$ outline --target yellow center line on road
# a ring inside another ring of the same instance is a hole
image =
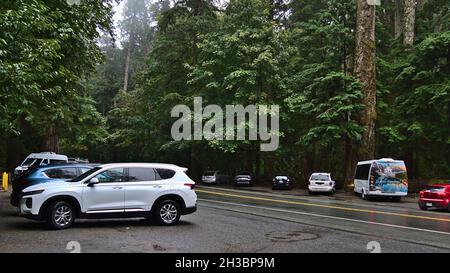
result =
[[[446,222],[450,222],[450,219],[432,217],[415,215],[398,213],[380,211],[364,209],[351,208],[347,207],[343,207],[331,205],[326,205],[311,203],[275,199],[252,196],[236,194],[217,192],[205,190],[196,189],[196,192],[204,193],[208,194],[224,196],[235,197],[245,199],[258,200],[263,201],[267,201],[277,203],[289,204],[309,206],[315,207],[330,208],[340,210],[361,212],[388,215],[405,217],[426,220],[430,220]]]

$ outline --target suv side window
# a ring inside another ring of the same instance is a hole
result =
[[[60,178],[62,177],[62,173],[61,169],[57,168],[53,169],[51,169],[44,171],[44,174],[50,178]]]
[[[61,168],[61,178],[68,179],[74,178],[74,177],[78,176],[77,171],[77,169],[73,167],[69,167],[71,168]]]
[[[78,170],[74,167],[69,167],[65,168],[54,168],[44,171],[44,174],[48,176],[50,178],[55,178],[55,179],[59,178],[66,179],[70,179],[75,177],[78,176],[77,171]]]
[[[168,169],[156,169],[156,179],[159,180],[168,179],[172,178],[175,174],[175,171]]]
[[[90,168],[86,168],[82,167],[80,169],[80,173],[82,174],[90,170]]]
[[[130,182],[148,181],[152,181],[156,180],[155,172],[153,168],[135,167],[133,167],[128,169],[128,174],[127,181]]]
[[[102,172],[100,173],[95,176],[99,181],[101,183],[121,182],[125,180],[123,179],[124,173],[124,168],[114,168]]]

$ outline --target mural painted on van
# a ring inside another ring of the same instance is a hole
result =
[[[372,166],[371,170],[370,183],[370,191],[380,191],[384,193],[407,192],[408,190],[408,186],[407,171],[404,162],[400,162],[376,161]]]

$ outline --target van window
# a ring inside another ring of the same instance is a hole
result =
[[[36,158],[26,158],[24,162],[21,164],[24,166],[30,165],[36,161]]]
[[[175,171],[168,169],[156,169],[157,173],[157,180],[168,179],[172,178],[175,174]]]
[[[154,181],[155,179],[155,172],[153,168],[144,168],[132,167],[134,168],[129,168],[129,172],[127,181],[131,182],[146,181]]]
[[[68,161],[55,159],[50,159],[50,164],[60,164],[65,163]]]
[[[369,172],[371,164],[362,164],[357,166],[355,175],[355,179],[362,180],[368,180],[369,178]]]
[[[36,167],[40,165],[42,161],[42,159],[40,158],[27,158],[22,164],[22,166]]]

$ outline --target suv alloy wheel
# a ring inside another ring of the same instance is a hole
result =
[[[72,205],[65,201],[58,201],[53,203],[48,207],[47,214],[47,223],[50,228],[55,229],[64,229],[69,227],[73,224],[75,216],[74,210]]]
[[[176,224],[179,220],[181,215],[181,210],[179,205],[176,201],[172,200],[164,200],[158,204],[154,213],[155,220],[156,220],[158,224],[167,226]]]

